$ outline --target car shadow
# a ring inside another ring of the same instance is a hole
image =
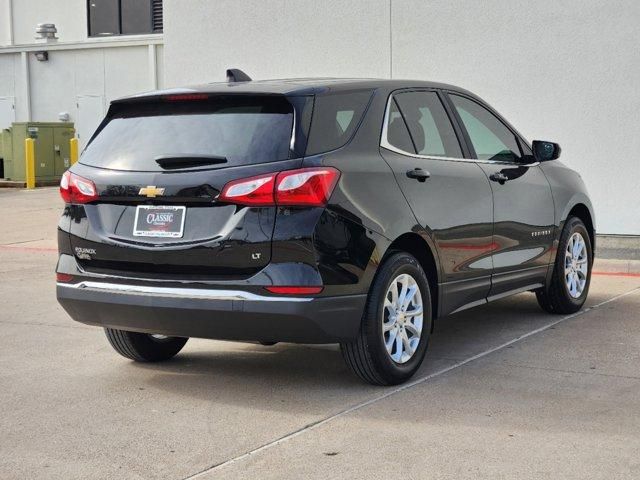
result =
[[[274,346],[255,344],[198,340],[192,339],[178,356],[170,361],[158,364],[129,363],[128,368],[139,373],[135,382],[145,382],[149,387],[216,403],[229,404],[251,408],[263,408],[289,410],[313,410],[315,406],[342,408],[351,401],[355,403],[383,391],[380,387],[368,386],[350,373],[336,345],[312,345],[278,344]],[[426,359],[415,378],[428,375],[497,346],[543,326],[559,318],[542,312],[531,294],[522,294],[504,300],[453,315],[437,321]]]

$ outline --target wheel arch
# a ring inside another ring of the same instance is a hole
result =
[[[571,216],[578,217],[584,223],[589,235],[592,248],[592,253],[595,257],[595,229],[593,220],[592,215],[588,207],[583,203],[576,203],[570,210],[567,215],[564,219],[564,221]]]
[[[439,296],[439,265],[435,251],[425,237],[415,232],[409,232],[403,234],[398,237],[390,244],[385,253],[382,260],[394,252],[403,251],[413,255],[418,261],[425,272],[431,292],[431,300],[433,317],[438,318]]]

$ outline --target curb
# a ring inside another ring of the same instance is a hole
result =
[[[610,258],[596,258],[593,267],[593,271],[595,274],[599,273],[612,275],[617,273],[622,274],[630,274],[631,276],[640,275],[640,260],[608,259]]]

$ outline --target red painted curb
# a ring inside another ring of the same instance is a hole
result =
[[[608,276],[612,276],[633,277],[640,277],[640,273],[622,272],[614,272],[596,271],[592,271],[592,275]]]
[[[0,250],[7,250],[22,251],[45,252],[58,252],[57,248],[49,247],[26,247],[7,245],[0,245]]]

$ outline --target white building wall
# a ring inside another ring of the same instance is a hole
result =
[[[190,0],[186,9],[184,0],[165,0],[165,80],[168,86],[223,80],[226,67],[240,67],[256,79],[309,76],[353,76],[427,79],[460,85],[479,94],[507,117],[527,138],[557,140],[563,147],[562,161],[579,170],[588,186],[596,209],[598,233],[640,235],[640,214],[635,207],[640,197],[640,166],[635,153],[640,150],[640,91],[635,84],[640,75],[640,30],[636,27],[640,12],[640,2],[629,0],[599,0],[558,2],[550,0],[523,1],[499,0],[480,2],[457,0],[354,0],[350,1],[284,0]]]
[[[128,36],[89,38],[87,34],[87,0],[0,0],[0,97],[11,97],[15,102],[15,121],[57,121],[61,112],[69,113],[71,121],[75,122],[77,131],[87,132],[98,123],[86,113],[82,117],[78,110],[78,98],[87,96],[98,97],[103,107],[102,113],[106,112],[110,101],[119,97],[154,89],[163,84],[162,35]],[[58,41],[51,43],[42,43],[35,40],[35,28],[38,23],[54,23],[58,30]],[[47,50],[49,55],[48,61],[43,62],[36,60],[35,50]],[[91,128],[87,129],[81,122],[88,122]],[[80,138],[81,146],[88,139]],[[97,110],[93,108],[93,118]]]
[[[232,67],[244,69],[256,78],[279,78],[310,75],[388,77],[390,70],[390,24],[388,0],[349,1],[339,0],[267,0],[220,0],[213,2],[206,0],[189,0],[187,9],[181,0],[164,0],[164,18],[165,44],[166,82],[170,86],[194,82],[220,81],[225,79],[225,68]]]
[[[68,42],[85,40],[87,36],[86,21],[86,0],[13,0],[14,44],[29,44],[34,42],[36,24],[41,23],[54,23],[58,30],[58,36]],[[8,6],[9,0],[0,0]],[[4,16],[5,10],[0,10],[0,16]]]

